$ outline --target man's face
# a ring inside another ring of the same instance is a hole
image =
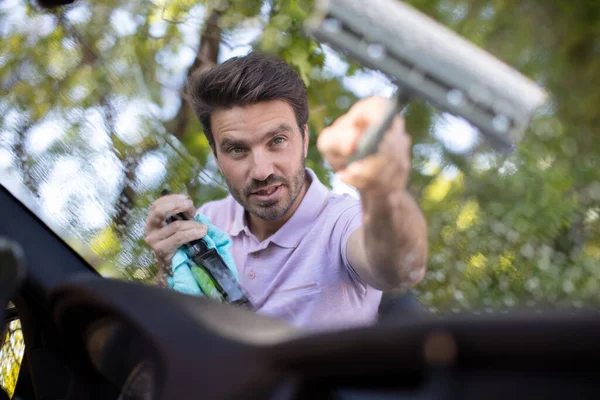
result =
[[[303,139],[292,108],[283,101],[276,100],[214,112],[211,118],[212,133],[215,141],[216,161],[227,182],[231,194],[248,212],[264,220],[274,221],[284,217],[301,193],[305,177],[304,162],[308,148],[308,132],[305,131]]]

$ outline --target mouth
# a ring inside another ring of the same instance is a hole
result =
[[[253,192],[252,192],[250,196],[255,198],[261,202],[267,202],[275,200],[279,195],[281,191],[281,185],[275,185],[277,186],[272,186]]]

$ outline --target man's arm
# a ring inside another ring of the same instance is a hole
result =
[[[380,121],[388,100],[375,97],[357,102],[347,113],[322,132],[317,143],[320,151],[343,181],[355,187],[360,193],[363,210],[363,226],[351,234],[346,246],[346,254],[350,265],[363,281],[381,290],[385,290],[417,284],[425,275],[428,246],[426,221],[416,202],[407,191],[407,183],[411,168],[411,152],[410,139],[404,129],[404,121],[398,116],[381,142],[377,153],[345,167],[345,161],[352,153],[360,136],[367,127]]]
[[[363,210],[363,225],[352,234],[348,240],[346,248],[348,260],[351,266],[364,282],[380,290],[387,290],[404,286],[414,285],[422,279],[426,271],[427,245],[427,229],[425,221],[418,206],[412,196],[404,190],[399,190],[383,196],[372,197],[362,196]]]

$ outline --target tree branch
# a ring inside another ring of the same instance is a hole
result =
[[[27,134],[37,121],[31,121],[29,118],[18,130],[17,134],[18,138],[16,143],[14,146],[14,152],[19,171],[21,171],[22,175],[23,183],[35,198],[39,198],[39,192],[37,183],[32,175],[32,169],[30,165],[33,161],[25,149],[25,143]]]
[[[206,20],[204,29],[201,34],[200,44],[194,61],[187,71],[187,77],[189,77],[197,70],[206,70],[217,64],[222,35],[222,31],[219,25],[219,21],[223,11],[214,9],[210,14]],[[173,120],[168,124],[173,128],[169,131],[180,140],[185,135],[186,129],[189,126],[191,115],[190,105],[185,92],[180,96],[181,104],[177,114]]]
[[[129,217],[132,209],[134,208],[137,195],[133,186],[136,180],[136,176],[137,168],[144,155],[148,152],[158,148],[156,141],[151,141],[134,151],[129,151],[128,146],[117,136],[115,123],[116,111],[107,94],[101,92],[99,101],[105,129],[112,143],[111,150],[115,156],[119,159],[122,165],[124,174],[123,178],[120,184],[120,190],[117,198],[116,211],[112,219],[112,223],[115,227],[115,231],[118,237],[123,237],[129,232]],[[74,27],[73,27],[61,16],[58,21],[64,28],[76,41],[82,49],[83,53],[83,63],[90,65],[100,64],[104,64],[104,60],[86,41]],[[105,87],[110,87],[109,83],[104,81]]]

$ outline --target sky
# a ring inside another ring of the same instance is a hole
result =
[[[88,138],[97,149],[106,149],[104,153],[86,161],[88,166],[75,159],[67,159],[56,162],[46,182],[40,189],[40,201],[36,204],[29,199],[18,177],[10,172],[11,154],[0,147],[0,182],[20,198],[49,224],[60,224],[64,217],[62,211],[69,198],[87,191],[98,192],[98,186],[114,190],[120,179],[119,165],[109,151],[110,142],[104,130],[102,118],[98,111],[90,110],[87,116]],[[140,139],[139,117],[145,112],[164,118],[174,115],[179,105],[177,91],[168,88],[180,88],[187,68],[193,61],[198,43],[198,21],[204,20],[204,11],[201,6],[195,6],[191,11],[192,18],[181,25],[186,45],[182,47],[177,57],[167,60],[181,72],[166,83],[162,94],[165,100],[163,109],[140,102],[130,102],[117,118],[116,127],[119,136],[133,144]],[[469,124],[449,115],[445,115],[434,127],[435,135],[451,150],[459,153],[468,150],[473,144],[477,134]],[[393,92],[394,88],[385,76],[375,70],[344,78],[344,84],[359,97],[378,95],[389,97]],[[232,57],[247,54],[251,49],[249,44],[261,34],[260,21],[254,20],[234,32],[230,41],[232,47],[221,45],[219,61],[224,61]],[[63,134],[60,124],[50,117],[30,131],[27,143],[27,151],[33,155],[41,154]],[[87,199],[81,211],[90,228],[99,229],[107,223],[110,217],[106,215],[100,193]],[[165,173],[163,160],[157,156],[145,160],[139,168],[139,179],[142,184],[151,186],[162,179]],[[9,29],[32,30],[32,26],[26,19],[23,6],[18,0],[4,0],[0,7],[11,11],[11,26],[7,25],[0,29],[0,34],[6,34]],[[128,35],[136,31],[136,23],[126,11],[120,11],[113,14],[110,25],[118,35]],[[326,70],[340,76],[346,71],[347,65],[334,51],[326,48]],[[347,193],[358,198],[357,192],[339,180],[336,174],[331,175],[334,193]],[[77,7],[67,14],[72,21],[83,21],[91,16],[85,7]],[[158,36],[167,28],[167,23],[159,20],[150,27],[150,34]],[[41,32],[48,29],[43,20],[34,28]]]

